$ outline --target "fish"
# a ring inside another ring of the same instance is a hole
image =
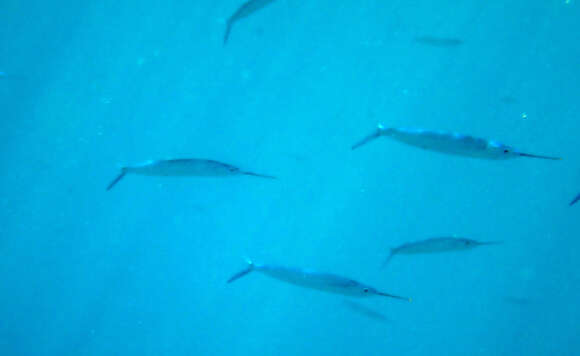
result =
[[[415,37],[414,40],[415,42],[432,46],[437,47],[455,47],[459,46],[463,44],[463,40],[456,38],[448,38],[428,36],[421,36],[419,37]]]
[[[239,7],[228,19],[226,24],[226,28],[223,41],[224,47],[227,43],[233,26],[239,20],[249,16],[255,12],[265,7],[276,0],[248,0]]]
[[[578,202],[580,199],[580,194],[579,194],[568,204],[571,206]]]
[[[411,298],[404,297],[383,292],[354,280],[334,274],[328,273],[323,273],[311,270],[284,266],[255,264],[251,260],[247,260],[248,265],[247,268],[235,274],[228,279],[227,284],[231,283],[255,271],[260,272],[272,278],[301,287],[331,293],[352,297],[382,296],[412,302]]]
[[[436,237],[419,241],[403,244],[390,250],[390,254],[384,262],[383,267],[387,265],[395,255],[404,254],[408,255],[413,254],[420,254],[439,253],[455,251],[469,250],[479,246],[488,245],[495,245],[504,243],[501,241],[480,242],[472,239],[456,237]]]
[[[242,175],[252,176],[271,179],[278,179],[275,176],[260,174],[248,171],[244,171],[237,167],[224,163],[213,160],[201,159],[171,159],[167,160],[152,160],[139,164],[130,166],[122,167],[119,174],[107,187],[107,191],[111,190],[115,185],[129,173],[150,176],[195,176],[216,177]]]
[[[493,140],[488,140],[458,133],[443,131],[437,131],[414,128],[388,128],[379,124],[376,130],[350,147],[354,150],[374,140],[379,137],[384,136],[409,145],[446,154],[475,158],[493,160],[502,160],[520,157],[524,157],[551,160],[562,160],[558,157],[538,155],[521,152],[515,148]]]

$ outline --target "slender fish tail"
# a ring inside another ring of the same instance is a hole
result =
[[[579,194],[568,204],[571,206],[573,205],[580,200],[580,194]]]
[[[525,157],[542,159],[553,160],[561,160],[563,159],[559,157],[555,157],[538,155],[523,153],[519,153],[519,156]]]
[[[243,270],[238,272],[229,278],[227,282],[228,284],[233,282],[238,279],[245,276],[254,270],[254,264],[251,262],[253,261],[248,260],[247,263],[248,263],[248,267],[247,268]]]
[[[108,185],[106,190],[108,191],[112,189],[126,174],[127,172],[125,168],[123,168],[118,176]]]
[[[227,24],[224,36],[223,43],[224,47],[226,45],[229,38],[233,23],[233,20],[232,22],[231,19],[227,21]]]
[[[381,267],[381,268],[385,268],[389,263],[396,253],[396,249],[395,248],[391,248],[389,256],[386,258]]]
[[[412,298],[404,297],[390,294],[381,292],[377,292],[377,295],[383,296],[396,299],[403,300],[410,302],[412,302]]]
[[[364,138],[353,145],[351,147],[352,150],[354,150],[358,148],[379,137],[380,137],[381,133],[381,132],[380,128],[377,128],[374,132]]]
[[[244,175],[259,177],[263,178],[272,179],[277,179],[277,177],[269,175],[259,174],[258,173],[242,171],[241,173]]]

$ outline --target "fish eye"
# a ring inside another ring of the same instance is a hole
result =
[[[504,152],[505,153],[509,153],[510,152],[509,149],[504,149],[503,153]]]
[[[368,288],[364,288],[363,291],[364,293],[368,293],[369,291],[369,289]]]

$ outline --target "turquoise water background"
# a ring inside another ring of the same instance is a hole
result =
[[[580,348],[579,204],[569,208],[568,203],[580,190],[580,157],[577,134],[580,130],[580,3],[576,1],[368,1],[309,1],[279,0],[234,25],[227,47],[222,44],[226,21],[242,1],[3,1],[0,7],[0,92],[0,158],[0,355],[550,355],[578,355]],[[349,147],[380,123],[392,127],[406,126],[449,130],[502,141],[526,152],[564,157],[562,161],[524,159],[489,161],[449,156],[414,148],[383,138],[353,152]],[[369,315],[345,302],[345,297],[298,288],[255,273],[228,286],[226,279],[245,266],[246,256],[258,262],[303,267],[345,275],[391,293],[412,297],[412,303],[377,297],[355,301],[379,314]],[[274,181],[248,177],[212,178],[164,178],[128,176],[110,193],[104,190],[121,165],[168,157],[210,158],[280,178]],[[379,268],[393,246],[440,235],[459,235],[483,241],[501,240],[505,244],[446,254],[397,256],[386,269]],[[437,47],[415,41],[421,35],[462,39],[461,45]]]

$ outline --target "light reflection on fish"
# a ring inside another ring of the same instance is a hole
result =
[[[442,153],[482,159],[501,160],[520,157],[524,157],[554,160],[559,160],[562,158],[524,153],[514,148],[493,140],[488,140],[458,133],[443,131],[436,131],[414,128],[387,128],[379,124],[376,130],[352,146],[353,150],[358,148],[379,137],[384,136],[409,145],[425,149]]]
[[[447,237],[437,237],[409,243],[406,243],[394,248],[391,248],[390,254],[383,264],[383,267],[387,265],[395,255],[406,254],[404,255],[419,254],[443,253],[446,252],[459,251],[472,249],[479,246],[500,244],[503,242],[499,241],[481,242],[467,238]]]
[[[154,160],[145,162],[141,164],[129,166],[121,168],[120,174],[108,185],[107,190],[112,189],[127,173],[151,176],[176,176],[193,177],[191,176],[219,177],[241,175],[245,175],[273,179],[277,178],[273,176],[260,174],[241,170],[237,167],[224,163],[212,160],[200,159],[171,159],[169,160]]]
[[[382,292],[370,286],[365,285],[357,281],[330,273],[323,273],[305,269],[272,265],[267,265],[255,264],[251,261],[247,261],[248,267],[229,278],[227,283],[231,283],[240,278],[254,271],[260,272],[272,278],[280,280],[300,287],[353,297],[381,296],[409,301],[410,302],[410,298],[403,297]]]
[[[230,35],[230,33],[234,24],[241,19],[247,17],[271,3],[275,0],[249,0],[243,4],[228,18],[226,26],[226,30],[224,35],[223,44],[226,45]]]
[[[422,36],[414,38],[415,42],[436,47],[457,47],[463,44],[463,40],[456,38],[432,37],[434,36]]]

